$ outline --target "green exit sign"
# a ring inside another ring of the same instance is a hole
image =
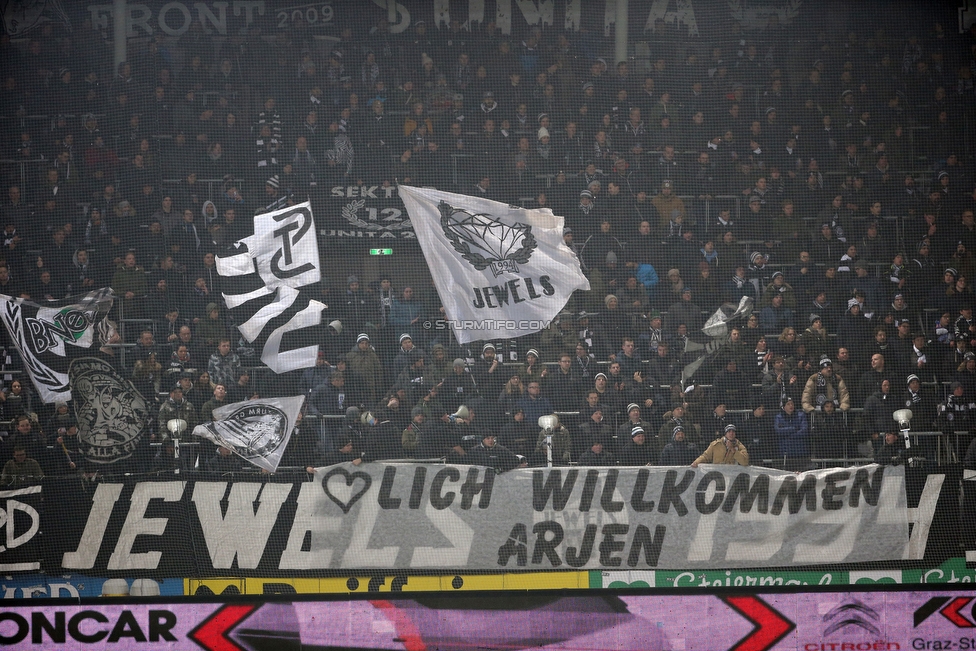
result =
[[[374,248],[369,250],[369,254],[372,256],[377,256],[390,255],[394,254],[392,248]]]

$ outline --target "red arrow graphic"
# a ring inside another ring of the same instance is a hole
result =
[[[403,643],[406,651],[429,651],[419,630],[415,624],[402,610],[397,607],[395,602],[387,600],[370,600],[372,605],[383,612],[393,623],[398,637]]]
[[[771,648],[795,628],[795,624],[756,596],[728,596],[722,597],[723,601],[755,625],[754,629],[732,647],[731,651],[765,651]]]
[[[219,609],[189,633],[187,636],[207,651],[248,651],[225,636],[258,608],[258,604],[228,604]]]
[[[972,597],[959,597],[954,599],[940,611],[944,616],[956,626],[962,628],[973,628],[974,624],[972,623],[959,613],[959,610],[972,601]]]

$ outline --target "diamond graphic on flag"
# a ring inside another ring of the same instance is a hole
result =
[[[507,225],[484,213],[472,213],[464,209],[456,208],[446,202],[442,201],[437,205],[441,215],[441,225],[445,235],[451,242],[454,249],[477,270],[481,271],[490,267],[495,276],[505,272],[518,273],[519,269],[518,264],[524,264],[528,262],[537,245],[530,226],[525,224]]]

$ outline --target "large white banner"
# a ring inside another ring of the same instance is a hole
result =
[[[239,241],[235,254],[216,257],[216,265],[219,275],[225,279],[223,295],[227,307],[245,340],[262,346],[261,360],[276,373],[315,366],[319,343],[304,344],[312,340],[299,331],[319,326],[325,305],[309,297],[302,289],[319,281],[321,277],[316,231],[310,202],[254,216],[254,234]],[[290,333],[295,348],[283,343],[283,338]]]
[[[214,410],[214,421],[196,426],[192,434],[206,438],[220,446],[228,448],[249,462],[269,472],[275,472],[286,449],[298,417],[305,400],[304,395],[295,397],[258,399],[226,405]]]
[[[398,190],[410,217],[446,312],[460,344],[486,339],[508,339],[542,330],[566,304],[575,289],[589,290],[589,284],[573,251],[563,243],[562,234],[564,219],[548,210],[530,210],[484,199],[429,189],[401,186]]]
[[[385,570],[496,571],[597,570],[671,570],[699,574],[706,570],[781,568],[901,561],[926,558],[926,546],[940,559],[935,531],[946,531],[935,505],[958,499],[958,490],[928,486],[909,510],[905,467],[874,465],[796,473],[763,468],[714,465],[691,467],[525,468],[499,474],[486,467],[400,463],[347,463],[316,469],[313,481],[156,481],[101,483],[90,495],[58,482],[46,483],[42,531],[59,531],[42,542],[59,572],[152,572],[154,576],[242,576],[295,576],[294,572]],[[11,554],[11,562],[29,562],[23,555]]]

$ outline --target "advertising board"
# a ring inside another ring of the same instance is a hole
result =
[[[110,647],[119,651],[185,648],[244,651],[340,648],[349,649],[438,650],[539,648],[581,651],[615,649],[623,651],[668,648],[688,651],[729,649],[813,651],[940,649],[976,649],[976,590],[938,591],[826,592],[815,593],[731,592],[722,594],[646,595],[603,593],[568,595],[564,593],[436,595],[422,597],[320,601],[235,599],[225,603],[156,602],[147,604],[107,603],[21,602],[0,612],[0,644],[20,648],[58,648],[66,651]]]

